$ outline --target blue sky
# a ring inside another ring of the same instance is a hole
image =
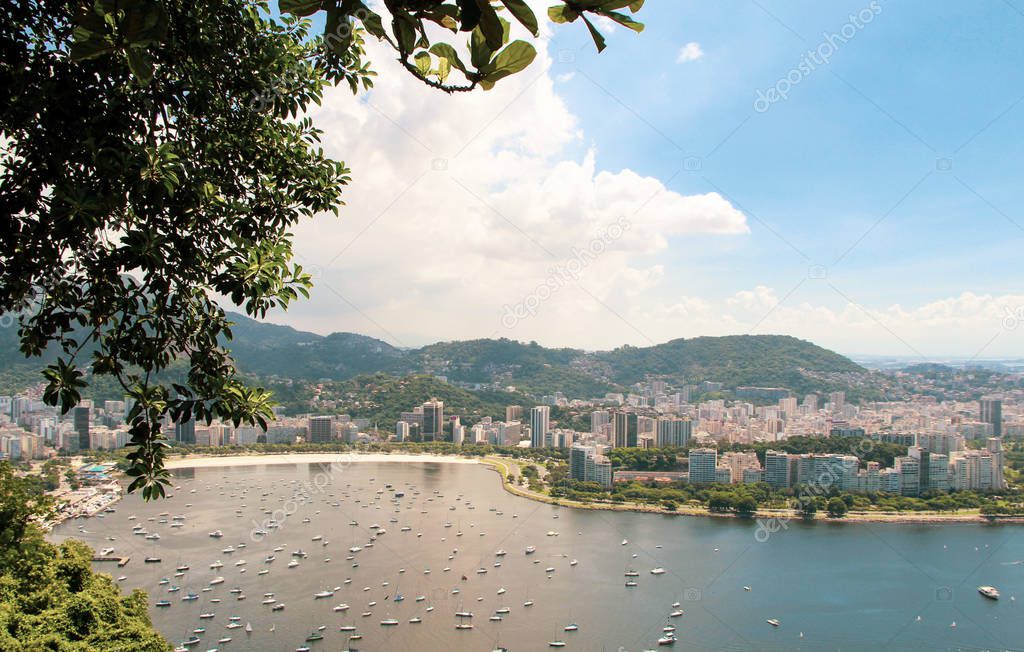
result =
[[[638,15],[648,27],[640,36],[619,27],[607,33],[609,48],[599,56],[582,25],[559,26],[540,45],[538,62],[490,92],[444,96],[408,79],[378,47],[369,51],[381,76],[375,91],[354,98],[343,89],[328,95],[314,117],[325,132],[327,149],[352,165],[354,182],[340,222],[319,218],[297,233],[300,260],[317,271],[321,284],[311,300],[274,319],[319,332],[357,331],[408,346],[441,339],[502,336],[554,345],[606,348],[626,343],[644,345],[680,337],[766,332],[792,334],[849,354],[988,357],[1019,355],[1024,336],[1024,292],[1019,288],[1024,220],[1020,174],[1024,167],[1024,1],[934,2],[811,2],[650,0]],[[531,304],[576,250],[623,218],[633,227],[571,280]],[[754,105],[758,98],[789,85],[786,99]],[[531,305],[527,318],[508,320],[509,309]],[[808,50],[830,55],[807,69]]]
[[[867,2],[739,2],[649,2],[642,13],[647,29],[640,38],[618,29],[604,54],[595,56],[581,33],[561,29],[553,47],[573,50],[579,72],[560,89],[595,145],[600,165],[631,168],[664,178],[680,169],[683,156],[701,157],[701,170],[680,172],[668,185],[681,193],[720,191],[749,214],[752,237],[740,241],[708,239],[665,253],[665,264],[702,291],[722,291],[724,275],[739,289],[758,283],[792,288],[812,262],[828,267],[828,276],[865,304],[916,303],[968,290],[1001,294],[1019,289],[1022,231],[998,212],[1022,224],[1020,175],[1024,162],[1020,136],[1024,118],[1024,14],[1003,2],[951,3],[919,2],[879,3],[881,12],[833,55],[829,64],[804,77],[787,98],[760,114],[753,108],[756,92],[774,85],[829,33],[835,33]],[[681,64],[674,62],[682,42],[700,42],[704,58]],[[824,301],[838,299],[829,289],[803,288]],[[951,171],[937,170],[940,157],[952,160]],[[859,244],[836,266],[833,262],[859,239]]]

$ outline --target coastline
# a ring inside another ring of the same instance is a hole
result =
[[[396,462],[400,463],[423,462],[466,464],[480,464],[499,474],[503,489],[508,493],[532,501],[579,509],[611,511],[625,511],[660,515],[744,519],[757,523],[766,519],[781,522],[811,520],[828,523],[944,524],[1024,524],[1024,517],[987,517],[976,512],[960,513],[913,512],[895,513],[848,512],[843,518],[834,518],[818,513],[810,520],[792,510],[762,509],[750,515],[711,512],[705,507],[681,506],[674,511],[668,511],[657,505],[630,503],[582,502],[547,496],[516,485],[508,478],[518,466],[514,461],[496,457],[476,458],[428,453],[347,453],[296,453],[233,455],[227,456],[193,455],[167,460],[165,466],[168,470],[192,468],[216,468],[232,466],[246,466],[325,463],[332,464]]]
[[[515,485],[508,478],[510,465],[502,459],[489,457],[481,459],[481,463],[497,473],[506,492],[533,501],[571,508],[610,511],[624,511],[672,516],[711,517],[749,520],[753,523],[775,519],[781,522],[809,520],[827,523],[882,523],[898,525],[908,524],[1001,524],[1024,525],[1024,517],[987,517],[975,512],[969,513],[940,514],[933,512],[916,513],[912,512],[888,513],[849,512],[843,518],[833,518],[820,513],[808,520],[793,510],[761,509],[750,515],[711,512],[707,508],[682,506],[673,511],[668,511],[659,506],[634,503],[587,503],[543,495]]]
[[[230,466],[251,466],[285,464],[306,464],[317,463],[340,464],[371,462],[426,462],[475,464],[479,462],[477,458],[467,458],[458,456],[427,453],[418,454],[406,453],[347,453],[296,453],[233,455],[228,456],[206,455],[190,455],[166,460],[165,468],[169,470],[189,468],[214,468]]]

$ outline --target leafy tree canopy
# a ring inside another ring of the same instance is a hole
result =
[[[4,7],[0,20],[0,313],[20,314],[19,348],[27,356],[54,355],[46,370],[45,401],[67,411],[79,401],[88,378],[114,377],[134,405],[130,413],[132,491],[141,488],[145,498],[161,497],[168,480],[162,465],[167,446],[160,427],[163,418],[211,420],[215,417],[265,426],[272,415],[270,392],[243,383],[222,340],[231,339],[231,322],[215,299],[222,297],[256,318],[308,294],[311,276],[292,260],[292,228],[301,218],[339,210],[350,170],[322,152],[320,134],[303,112],[320,101],[327,86],[346,83],[354,92],[371,87],[373,73],[365,59],[364,38],[379,38],[393,47],[408,70],[426,83],[448,91],[492,87],[497,81],[528,66],[536,54],[530,42],[510,41],[511,25],[502,12],[537,36],[539,21],[523,0],[385,0],[389,22],[357,0],[281,0],[277,6],[250,0],[191,2],[183,0],[27,0]],[[605,44],[588,16],[600,15],[638,31],[642,27],[627,15],[640,9],[643,0],[563,0],[548,12],[553,23],[583,21],[601,50]],[[468,34],[468,57],[434,34]],[[174,362],[188,366],[181,383],[159,377]],[[459,86],[448,81],[454,70],[466,80]]]

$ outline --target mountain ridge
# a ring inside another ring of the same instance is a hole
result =
[[[378,339],[356,333],[340,332],[323,335],[258,321],[230,312],[235,339],[227,343],[241,371],[262,376],[317,380],[347,380],[360,375],[383,373],[394,375],[431,374],[468,386],[496,388],[515,387],[517,391],[540,396],[558,391],[577,398],[599,396],[609,391],[622,391],[639,382],[659,378],[676,387],[708,381],[721,382],[728,391],[740,386],[782,386],[797,394],[842,390],[866,395],[867,370],[846,357],[807,341],[784,335],[738,335],[679,338],[645,348],[628,345],[605,351],[544,347],[534,342],[526,343],[506,338],[445,341],[402,350]]]

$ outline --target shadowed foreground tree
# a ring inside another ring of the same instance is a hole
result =
[[[48,513],[51,504],[38,493],[38,484],[16,476],[9,463],[0,462],[0,650],[51,650],[65,652],[90,652],[96,650],[114,650],[152,652],[171,650],[171,645],[152,627],[148,616],[146,595],[138,591],[123,597],[116,583],[107,575],[94,573],[91,569],[92,551],[85,544],[70,540],[57,547],[45,542],[40,530],[33,520]]]
[[[182,0],[27,0],[8,4],[0,15],[0,313],[18,313],[20,349],[27,357],[47,356],[45,400],[66,412],[80,400],[80,390],[98,376],[114,377],[130,400],[130,490],[141,489],[147,499],[165,494],[163,420],[220,419],[263,425],[272,417],[270,392],[240,382],[226,345],[231,326],[219,302],[228,301],[256,318],[308,294],[311,277],[292,261],[291,228],[301,219],[339,210],[350,171],[323,153],[319,133],[302,112],[320,102],[326,86],[346,83],[354,92],[371,87],[373,74],[364,60],[364,37],[387,41],[407,70],[428,85],[449,92],[489,87],[531,64],[536,51],[530,42],[510,39],[512,20],[536,37],[538,19],[523,0],[384,0],[390,16],[383,19],[358,0],[280,0],[279,6],[248,0],[193,2]],[[560,0],[547,12],[553,23],[583,21],[600,50],[605,43],[588,16],[602,16],[639,32],[642,27],[626,14],[639,11],[643,0]],[[462,33],[469,38],[456,46],[444,40]],[[166,371],[172,364],[185,370],[172,378]]]

